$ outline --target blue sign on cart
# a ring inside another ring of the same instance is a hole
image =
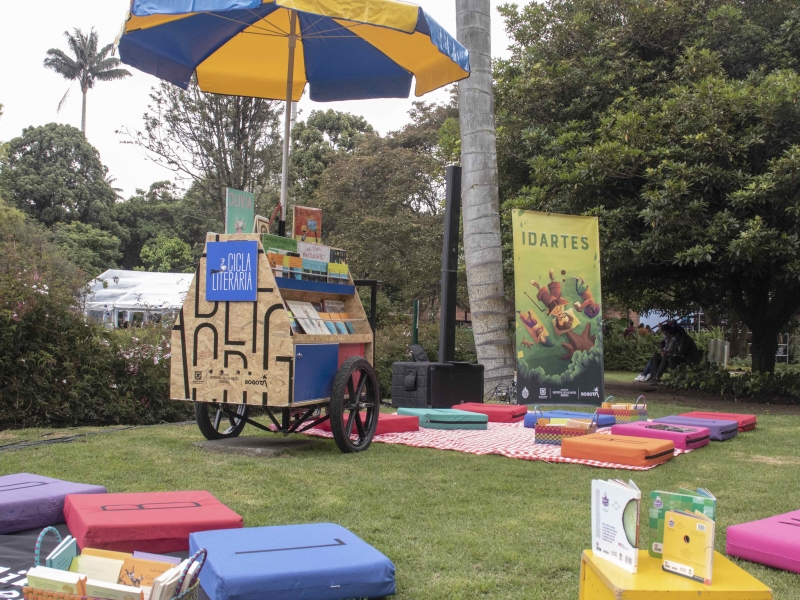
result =
[[[253,302],[257,300],[258,250],[258,241],[229,241],[227,242],[207,242],[206,271],[206,300],[210,302],[223,301],[242,301]]]

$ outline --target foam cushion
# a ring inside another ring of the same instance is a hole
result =
[[[19,473],[0,477],[0,534],[5,534],[64,523],[64,502],[66,494],[106,494],[106,488],[101,486],[77,483],[26,473]]]
[[[738,422],[730,420],[714,420],[710,419],[680,416],[668,416],[655,419],[652,422],[673,424],[681,426],[687,426],[704,427],[710,429],[711,441],[724,441],[732,438],[736,436],[738,432]]]
[[[586,420],[590,420],[596,415],[593,413],[588,413],[560,410],[553,410],[551,411],[538,412],[534,411],[528,412],[524,419],[524,426],[530,428],[535,428],[536,422],[538,418],[569,418]],[[606,427],[610,427],[617,423],[614,415],[602,414],[597,415],[597,425],[602,428]]]
[[[563,438],[561,446],[561,456],[567,458],[581,459],[633,466],[647,467],[657,465],[672,459],[674,455],[674,445],[672,441],[668,440],[599,434],[590,434],[569,438]]]
[[[488,417],[486,415],[451,409],[411,408],[406,408],[402,407],[398,409],[398,415],[404,415],[415,416],[419,418],[419,425],[421,428],[450,430],[458,429],[487,430]]]
[[[743,432],[750,431],[756,428],[757,420],[757,416],[753,414],[725,413],[717,412],[710,412],[694,411],[681,414],[680,416],[695,418],[700,418],[716,420],[730,420],[738,422],[738,431]]]
[[[346,529],[336,524],[314,524],[265,527],[195,533],[190,536],[190,553],[204,547],[208,551],[207,560],[200,576],[201,586],[211,600],[336,600],[354,598],[374,598],[395,594],[395,567],[387,557]]]
[[[375,435],[391,433],[399,433],[419,431],[419,419],[415,416],[409,416],[381,413],[379,416]],[[330,419],[315,427],[325,431],[331,431]],[[355,422],[352,427],[352,433],[357,433],[357,427]]]
[[[475,403],[463,403],[453,407],[459,410],[487,415],[489,422],[502,423],[510,423],[522,421],[527,413],[527,406]]]
[[[240,528],[244,525],[242,518],[206,491],[184,491],[178,492],[129,493],[81,496],[69,495],[65,501],[64,514],[68,525],[80,548],[88,547],[126,552],[141,551],[157,553],[186,551],[189,546],[188,538],[190,533],[210,530]]]
[[[726,553],[746,560],[789,571],[800,573],[800,510],[765,519],[728,527],[726,539]]]
[[[685,426],[663,423],[655,423],[644,421],[618,424],[611,427],[611,434],[614,435],[664,439],[673,441],[675,448],[686,450],[701,448],[709,444],[711,434],[709,429],[704,427]]]

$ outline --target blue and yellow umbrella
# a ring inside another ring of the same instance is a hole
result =
[[[287,101],[282,194],[282,224],[285,220],[288,173],[290,102],[299,100],[308,84],[310,98],[318,102],[379,98],[408,98],[414,78],[417,97],[469,76],[469,56],[467,50],[418,6],[398,0],[132,0],[129,15],[117,45],[122,62],[186,89],[195,74],[200,89],[207,92]]]

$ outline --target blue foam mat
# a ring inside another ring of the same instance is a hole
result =
[[[211,600],[343,600],[353,598],[375,598],[395,594],[395,567],[387,557],[346,529],[336,524],[323,523],[198,532],[190,535],[190,553],[205,547],[208,552],[208,559],[200,575],[201,586]]]
[[[524,426],[530,428],[534,428],[538,418],[561,418],[592,419],[595,413],[587,413],[559,410],[544,411],[540,414],[533,411],[528,412],[524,419]],[[597,415],[598,427],[609,427],[617,423],[614,415],[602,415]]]

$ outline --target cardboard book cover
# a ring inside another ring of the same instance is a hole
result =
[[[592,519],[592,549],[596,555],[601,557],[632,573],[636,573],[638,566],[639,517],[641,492],[631,480],[627,483],[620,480],[593,480],[591,513]]]
[[[712,585],[712,577],[714,553],[715,523],[712,519],[700,513],[691,513],[683,511],[667,511],[666,516],[666,521],[664,533],[662,570],[708,585]]]
[[[649,555],[658,559],[662,559],[662,553],[664,536],[665,516],[668,511],[700,512],[711,519],[716,521],[716,498],[707,490],[699,487],[696,492],[680,488],[677,492],[668,492],[657,490],[650,493],[651,505],[648,513],[649,519],[650,541],[648,549]]]
[[[322,210],[318,208],[295,206],[293,209],[293,238],[299,242],[304,242],[320,244],[322,239]]]

